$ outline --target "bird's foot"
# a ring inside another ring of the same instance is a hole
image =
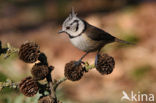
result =
[[[85,63],[81,60],[77,60],[79,61],[75,61],[74,65],[77,66],[78,66],[82,63]]]
[[[95,68],[97,66],[98,58],[99,58],[99,54],[96,54],[95,61]]]

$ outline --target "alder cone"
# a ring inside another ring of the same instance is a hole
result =
[[[114,58],[106,54],[100,54],[99,56],[98,54],[98,59],[96,67],[97,71],[103,75],[104,74],[111,74],[112,73],[115,66],[115,62]]]
[[[36,63],[33,67],[31,71],[31,75],[32,74],[34,79],[37,80],[42,80],[46,78],[46,77],[49,73],[49,69],[47,65],[40,63]]]
[[[75,81],[80,80],[83,75],[84,71],[84,69],[81,64],[77,65],[75,65],[75,62],[77,61],[72,61],[70,62],[65,65],[65,67],[64,74],[66,78],[72,81]]]
[[[39,89],[38,84],[36,81],[35,82],[33,78],[29,76],[29,77],[24,78],[20,83],[19,86],[20,92],[24,94],[26,96],[31,97],[35,95],[35,93],[36,95]]]
[[[39,45],[34,42],[27,42],[29,43],[25,43],[21,45],[19,52],[19,54],[18,54],[20,59],[27,63],[33,63],[37,61],[40,53],[39,46]]]

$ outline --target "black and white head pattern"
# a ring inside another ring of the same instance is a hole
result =
[[[85,29],[85,25],[83,21],[82,20],[78,18],[73,9],[72,8],[72,12],[66,19],[63,23],[62,27],[62,31],[66,32],[69,36],[73,38],[78,36],[81,35],[81,34],[84,30]]]

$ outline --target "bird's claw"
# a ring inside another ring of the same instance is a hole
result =
[[[83,64],[85,63],[81,60],[76,61],[74,62],[74,66],[79,66],[82,62]]]
[[[95,66],[97,66],[97,65],[99,54],[96,54],[95,61]]]

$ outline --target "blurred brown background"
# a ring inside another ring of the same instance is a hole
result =
[[[122,91],[124,90],[130,95],[131,91],[144,93],[148,94],[151,93],[156,95],[156,47],[156,28],[156,4],[155,0],[0,0],[0,39],[4,45],[8,42],[13,46],[19,48],[20,45],[26,41],[35,41],[39,44],[41,49],[48,57],[49,64],[50,64],[56,67],[52,75],[57,79],[58,79],[64,76],[64,65],[68,62],[72,60],[78,60],[84,53],[73,46],[69,41],[68,36],[64,34],[60,35],[57,33],[61,28],[62,23],[69,14],[71,12],[71,8],[74,7],[79,16],[91,24],[101,28],[115,36],[122,39],[132,42],[136,43],[136,46],[131,46],[123,45],[116,43],[110,44],[103,48],[103,51],[114,57],[116,62],[115,68],[112,74],[103,76],[95,70],[89,71],[91,72],[85,74],[83,78],[79,81],[75,82],[67,81],[61,85],[61,86],[58,90],[58,97],[65,103],[121,103]],[[21,61],[17,58],[17,55],[14,55],[5,61],[1,55],[0,60],[0,81],[4,81],[9,78],[15,81],[19,81],[26,76],[30,75],[30,70],[33,64],[26,64]],[[0,91],[0,103],[23,103],[34,103],[32,99],[25,97],[16,90],[13,90],[8,88]],[[84,60],[90,63],[94,63],[95,53],[90,53]],[[125,101],[122,103],[130,103]]]

